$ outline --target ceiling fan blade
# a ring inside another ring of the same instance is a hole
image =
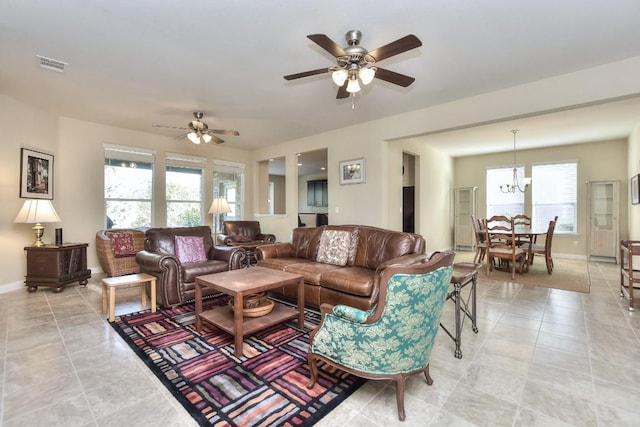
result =
[[[181,134],[173,138],[175,140],[183,139],[186,138],[189,132],[187,132],[182,134]]]
[[[346,52],[336,43],[327,36],[323,34],[312,34],[307,36],[311,40],[331,54],[336,57],[345,56]]]
[[[187,128],[181,127],[172,126],[160,125],[152,125],[152,127],[163,128],[175,129],[184,130],[188,130]]]
[[[325,73],[329,72],[329,68],[325,67],[327,68],[323,68],[304,72],[290,75],[284,76],[284,79],[288,80],[292,80],[306,77]]]
[[[225,130],[209,129],[209,133],[219,134],[230,135],[239,136],[239,132],[232,130]]]
[[[415,78],[405,75],[377,67],[375,74],[375,78],[376,78],[398,85],[403,87],[407,87],[412,84],[415,80]]]
[[[377,62],[415,48],[422,46],[421,41],[414,35],[408,35],[406,36],[379,48],[369,52],[369,55],[373,56]]]
[[[341,99],[348,98],[350,95],[350,93],[346,90],[348,82],[345,82],[338,90],[336,97],[336,99]]]
[[[225,141],[218,137],[209,133],[209,137],[210,135],[212,139],[216,144],[221,144],[225,142]]]

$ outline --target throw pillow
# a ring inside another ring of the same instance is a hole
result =
[[[344,266],[347,264],[351,241],[351,234],[349,231],[337,230],[324,230],[321,235],[316,261],[340,266]]]
[[[175,236],[175,254],[181,263],[189,263],[206,261],[207,259],[202,236]]]
[[[135,256],[136,253],[134,245],[133,233],[124,231],[126,232],[107,232],[106,235],[109,239],[111,243],[112,251],[116,258]]]

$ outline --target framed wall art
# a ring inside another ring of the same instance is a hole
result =
[[[640,175],[636,175],[631,178],[630,182],[631,202],[633,204],[640,204],[640,190],[639,179]]]
[[[359,159],[347,160],[339,162],[340,174],[340,185],[351,184],[365,183],[365,162],[363,157]]]
[[[51,154],[40,152],[25,148],[21,148],[20,198],[43,199],[53,200],[53,164],[54,156]]]

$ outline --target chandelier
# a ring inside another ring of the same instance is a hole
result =
[[[518,180],[518,177],[516,163],[516,135],[520,130],[510,130],[513,134],[513,173],[512,182],[504,185],[500,185],[500,190],[504,193],[515,193],[517,190],[523,193],[525,193],[531,183],[531,178],[524,178],[523,187],[521,185]]]

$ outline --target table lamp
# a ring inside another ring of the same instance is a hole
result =
[[[61,220],[53,207],[50,200],[40,199],[27,199],[24,203],[14,220],[14,223],[35,223],[33,228],[35,239],[33,246],[38,247],[44,246],[42,239],[45,227],[41,223],[54,222],[60,222]]]
[[[231,212],[231,210],[225,198],[219,197],[213,200],[209,210],[209,213],[213,214],[215,223],[214,225],[215,235],[219,233],[218,225],[221,214],[225,214]]]

